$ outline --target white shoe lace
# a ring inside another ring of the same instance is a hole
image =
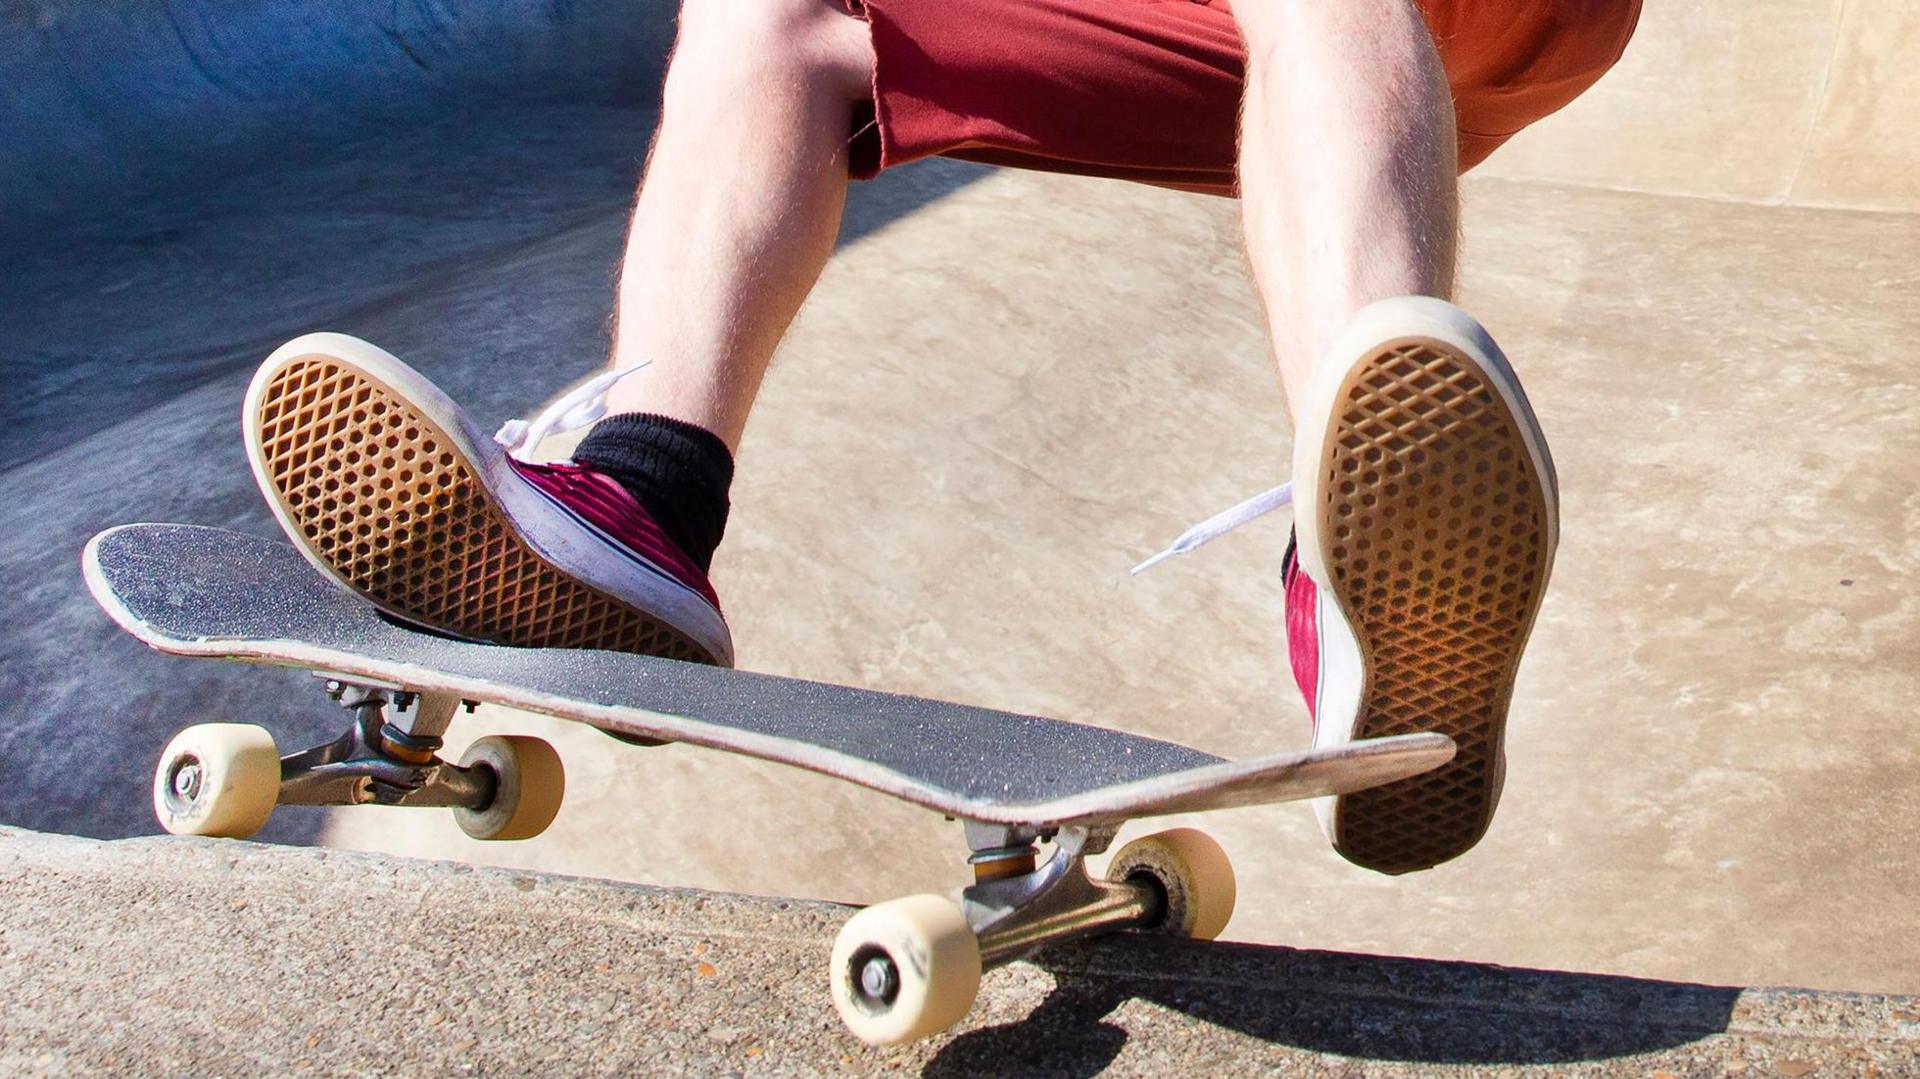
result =
[[[649,361],[628,368],[604,373],[580,385],[545,408],[533,420],[517,419],[507,421],[494,435],[494,440],[505,448],[510,456],[522,461],[547,437],[573,431],[595,422],[606,414],[605,395],[614,384],[650,365]]]
[[[1175,555],[1188,553],[1261,516],[1290,504],[1292,500],[1292,483],[1284,483],[1248,499],[1195,525],[1182,534],[1168,547],[1137,565],[1129,573],[1137,575]]]
[[[578,386],[541,411],[532,420],[516,419],[507,421],[494,435],[495,440],[512,456],[521,461],[548,436],[567,433],[593,423],[606,414],[605,396],[612,385],[650,365],[644,363],[625,369],[603,373]],[[1284,483],[1248,499],[1187,529],[1168,547],[1132,568],[1131,574],[1137,575],[1176,555],[1188,553],[1261,516],[1292,503],[1291,483]]]

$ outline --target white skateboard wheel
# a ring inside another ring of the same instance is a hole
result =
[[[867,907],[849,920],[836,938],[831,961],[831,992],[836,1009],[853,1034],[871,1045],[888,1045],[909,1042],[945,1030],[961,1020],[971,1008],[978,991],[982,970],[978,940],[959,907],[938,895],[916,895]]]
[[[554,819],[565,797],[565,769],[557,752],[548,742],[527,735],[488,736],[475,741],[461,757],[461,767],[486,766],[497,777],[494,797],[485,809],[454,808],[455,819],[469,836],[483,840],[516,840],[532,838],[542,833]]]
[[[176,734],[162,754],[153,779],[153,804],[160,824],[171,834],[247,838],[263,827],[277,804],[281,774],[280,761],[272,734],[258,725],[219,723],[190,726]]]
[[[1165,904],[1164,914],[1154,931],[1205,940],[1215,939],[1225,928],[1233,913],[1237,894],[1234,874],[1225,850],[1207,834],[1187,827],[1148,835],[1127,844],[1111,859],[1106,872],[1107,880],[1117,882],[1148,876],[1161,889]]]

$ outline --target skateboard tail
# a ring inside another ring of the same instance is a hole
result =
[[[1105,787],[1045,803],[982,805],[968,817],[992,823],[1053,826],[1113,823],[1159,816],[1255,806],[1344,794],[1380,786],[1427,772],[1451,760],[1456,750],[1452,740],[1441,734],[1418,733],[1348,743],[1337,756],[1318,751],[1286,751],[1241,760],[1225,761],[1180,772]]]

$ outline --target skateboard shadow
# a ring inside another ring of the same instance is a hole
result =
[[[1283,1048],[1378,1062],[1483,1065],[1549,1065],[1599,1061],[1685,1045],[1726,1030],[1740,989],[1644,979],[1254,946],[1131,938],[1047,951],[1035,961],[1057,981],[1047,999],[1019,1022],[968,1031],[945,1045],[922,1072],[928,1076],[999,1074],[1095,1075],[1114,1062],[1130,1040],[1198,1020]],[[1177,1052],[1170,1038],[1156,1049]]]

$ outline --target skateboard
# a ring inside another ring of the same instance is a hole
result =
[[[1224,928],[1234,903],[1233,870],[1217,843],[1194,829],[1176,829],[1129,843],[1096,878],[1083,860],[1106,851],[1121,825],[1132,819],[1337,795],[1420,774],[1451,759],[1454,743],[1440,734],[1411,734],[1231,761],[1166,741],[1055,719],[619,652],[579,649],[525,649],[458,639],[402,624],[323,578],[287,544],[218,528],[140,523],[102,531],[85,548],[82,571],[95,599],[120,627],[159,652],[309,670],[350,717],[332,742],[283,756],[264,727],[207,723],[180,731],[164,752],[153,777],[155,812],[168,832],[245,838],[261,827],[278,804],[446,807],[475,839],[520,839],[537,835],[553,820],[564,796],[564,770],[550,744],[523,736],[483,736],[456,763],[440,758],[441,738],[458,708],[491,703],[581,722],[638,745],[686,743],[825,773],[959,820],[975,878],[958,896],[916,895],[866,908],[846,922],[832,952],[829,988],[852,1033],[875,1045],[909,1041],[953,1026],[970,1010],[982,973],[1056,941],[1133,928],[1211,938]]]

